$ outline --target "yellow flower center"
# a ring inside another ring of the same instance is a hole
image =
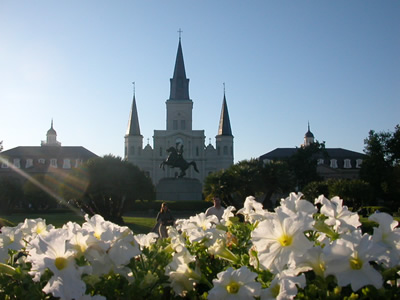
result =
[[[290,246],[292,243],[292,237],[286,234],[283,234],[278,240],[283,247]]]
[[[350,267],[355,270],[358,270],[362,268],[363,264],[362,260],[361,260],[357,257],[353,258],[351,258],[350,261]]]
[[[279,294],[280,290],[280,286],[281,285],[277,284],[271,288],[270,291],[273,297],[276,298]]]
[[[67,265],[67,259],[63,257],[57,257],[55,260],[55,265],[58,270],[60,270],[64,269]]]
[[[236,294],[239,290],[240,289],[240,285],[236,282],[232,282],[226,286],[226,291],[227,289],[228,293],[232,294]]]
[[[37,234],[42,234],[40,233],[44,232],[44,227],[40,226],[37,226],[36,231]]]
[[[99,240],[101,239],[101,233],[97,232],[94,232],[94,237]]]

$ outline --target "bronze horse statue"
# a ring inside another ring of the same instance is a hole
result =
[[[194,170],[198,173],[197,165],[194,161],[188,162],[183,158],[182,154],[183,150],[183,146],[182,145],[180,150],[179,152],[177,148],[171,147],[166,150],[169,154],[167,158],[160,164],[160,169],[162,166],[163,170],[165,170],[165,166],[168,166],[172,168],[179,168],[181,171],[179,175],[177,176],[180,178],[184,177],[186,174],[186,170],[191,166],[193,166]]]

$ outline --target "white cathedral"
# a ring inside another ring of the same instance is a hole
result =
[[[202,185],[206,176],[215,171],[228,168],[233,164],[234,156],[233,138],[225,94],[224,92],[218,130],[218,134],[215,139],[215,147],[210,143],[206,146],[204,130],[194,130],[192,124],[193,101],[189,98],[189,80],[186,75],[180,36],[173,77],[170,81],[170,95],[166,102],[166,130],[154,130],[153,141],[153,148],[148,144],[143,148],[143,136],[141,135],[136,101],[134,93],[127,131],[125,137],[125,159],[145,171],[151,178],[156,187],[162,178],[176,178],[180,171],[176,168],[160,168],[160,164],[166,159],[168,154],[166,150],[171,147],[183,150],[182,157],[188,162],[194,162],[197,166],[198,172],[192,167],[187,168],[185,177],[197,179]]]

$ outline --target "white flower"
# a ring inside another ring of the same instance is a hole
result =
[[[212,300],[214,299],[218,300],[229,299],[231,300],[236,299],[254,299],[254,297],[259,297],[261,289],[261,284],[255,280],[257,276],[257,274],[249,270],[246,266],[243,266],[239,269],[235,270],[231,267],[224,271],[217,274],[217,279],[214,279],[213,282],[214,287],[210,290],[208,295],[208,299]]]
[[[323,254],[323,249],[319,246],[314,246],[314,247],[310,249],[298,260],[296,264],[296,268],[298,271],[305,272],[310,270],[314,271],[316,275],[318,275],[322,277],[325,277],[324,273],[325,271],[325,262]]]
[[[400,228],[398,228],[398,222],[392,219],[394,218],[386,213],[375,213],[369,217],[369,220],[373,221],[379,224],[379,227],[374,227],[373,236],[373,241],[382,245],[387,248],[386,255],[381,259],[385,260],[389,267],[392,267],[396,265],[400,262]]]
[[[200,281],[201,277],[201,272],[197,265],[193,270],[188,264],[195,261],[195,257],[190,254],[186,248],[182,247],[180,252],[174,254],[172,262],[166,266],[165,271],[165,275],[169,276],[169,280],[173,289],[175,293],[181,296],[185,296],[187,292],[193,290],[196,283]]]
[[[237,214],[243,214],[245,218],[245,220],[251,223],[253,223],[257,221],[264,220],[268,214],[263,208],[263,205],[256,200],[254,196],[248,196],[245,200],[243,207],[237,211]]]
[[[212,246],[208,248],[208,252],[213,255],[217,257],[225,259],[231,262],[233,262],[237,261],[237,256],[230,251],[226,246],[224,240],[218,238]]]
[[[25,219],[25,220],[21,229],[24,233],[25,236],[30,236],[29,240],[35,238],[37,234],[38,235],[46,235],[50,230],[56,228],[52,225],[46,225],[46,221],[40,218],[36,218],[38,219]]]
[[[124,231],[114,240],[111,246],[107,251],[108,254],[112,261],[117,267],[121,267],[129,263],[130,259],[141,254],[141,250],[140,250],[139,245],[135,240],[132,231],[126,227]],[[120,228],[123,229],[123,227]]]
[[[296,296],[298,291],[298,287],[303,288],[305,287],[306,283],[305,275],[303,274],[296,276],[296,274],[288,270],[277,274],[275,278],[271,281],[270,286],[266,289],[262,289],[260,300],[270,300],[275,299],[279,300],[294,299]]]
[[[134,235],[134,237],[136,241],[140,246],[142,249],[146,247],[149,247],[156,242],[156,241],[159,236],[157,233],[151,232],[147,234],[140,234]],[[170,228],[175,228],[171,226]]]
[[[312,243],[304,236],[304,231],[308,229],[301,216],[289,215],[286,214],[281,211],[277,211],[276,214],[272,214],[273,218],[267,219],[259,223],[257,227],[251,234],[251,238],[253,243],[256,247],[260,264],[265,269],[269,269],[273,272],[278,272],[284,269],[286,265],[294,264],[298,258],[308,251],[312,247]]]
[[[234,217],[233,211],[234,211],[237,209],[233,206],[228,206],[224,211],[224,212],[220,221],[222,225],[229,226],[230,224],[229,218]]]
[[[215,215],[206,216],[205,213],[201,213],[191,217],[187,221],[181,220],[177,221],[177,230],[181,231],[186,235],[190,242],[205,242],[207,247],[208,246],[213,243],[220,235],[224,234],[224,232],[216,229],[216,224],[220,223]]]
[[[0,239],[0,263],[6,263],[9,258],[8,251],[9,249],[18,251],[22,249],[25,245],[25,242],[23,241],[24,235],[21,229],[22,225],[22,223],[15,227],[9,227],[5,226],[1,228]]]
[[[369,235],[365,234],[362,236],[360,230],[357,230],[352,233],[343,237],[343,238],[336,240],[330,245],[325,246],[323,253],[325,257],[326,267],[325,275],[335,275],[339,286],[344,286],[351,284],[353,291],[357,291],[362,287],[370,284],[374,286],[378,289],[382,286],[382,277],[380,273],[371,266],[369,262],[375,260],[379,257],[381,249],[375,244],[371,240]]]
[[[330,200],[321,195],[316,199],[315,204],[319,203],[323,205],[320,210],[321,213],[329,218],[325,220],[325,224],[332,226],[340,234],[352,231],[362,225],[359,221],[359,217],[357,213],[353,213],[349,211],[347,206],[342,206],[343,200],[338,197],[335,197]]]
[[[280,208],[285,209],[287,209],[295,213],[304,213],[308,215],[311,215],[317,212],[317,210],[315,206],[310,202],[306,200],[300,199],[304,196],[303,195],[302,193],[296,193],[298,194],[291,192],[288,197],[284,199],[281,199],[280,206],[281,204]]]
[[[75,263],[75,251],[67,247],[67,240],[71,238],[71,233],[65,229],[51,229],[46,236],[39,235],[33,240],[27,248],[29,254],[27,261],[31,262],[32,266],[30,274],[33,275],[33,280],[38,281],[43,273],[47,268],[51,270],[54,275],[50,279],[43,289],[44,293],[50,293],[54,296],[63,299],[78,299],[85,293],[86,285],[81,279],[83,269],[79,268]]]

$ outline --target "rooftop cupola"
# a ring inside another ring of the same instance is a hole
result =
[[[57,134],[53,127],[53,119],[51,122],[51,127],[47,132],[46,137],[46,141],[42,141],[41,144],[43,146],[61,146],[61,143],[57,141]]]
[[[308,130],[305,134],[304,138],[304,142],[303,146],[308,146],[313,143],[314,143],[314,136],[312,132],[310,130],[310,125],[308,122]]]

